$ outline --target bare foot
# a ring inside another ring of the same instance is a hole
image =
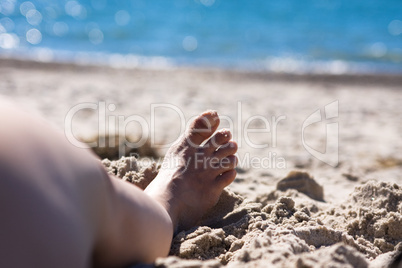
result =
[[[237,163],[237,157],[233,155],[237,152],[237,145],[234,141],[230,141],[231,137],[231,133],[227,130],[221,130],[212,136],[218,127],[219,123],[219,117],[215,111],[207,111],[196,118],[184,135],[171,147],[165,157],[159,174],[145,190],[145,192],[159,202],[168,212],[172,220],[175,230],[182,230],[195,226],[204,214],[217,203],[223,189],[235,179],[236,174],[235,167]]]

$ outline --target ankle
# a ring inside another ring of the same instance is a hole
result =
[[[163,207],[166,211],[170,217],[172,224],[174,233],[176,231],[178,226],[179,220],[180,210],[178,205],[174,200],[167,192],[163,191],[160,192],[153,189],[153,187],[147,187],[144,191],[144,192]]]

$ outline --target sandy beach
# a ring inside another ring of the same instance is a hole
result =
[[[222,196],[216,207],[204,217],[201,226],[179,233],[174,237],[169,258],[159,258],[155,264],[159,267],[298,267],[386,267],[402,248],[402,120],[402,76],[390,75],[302,75],[253,73],[208,69],[183,68],[169,69],[131,69],[0,59],[0,97],[11,99],[23,109],[31,110],[65,131],[67,139],[71,141],[105,135],[125,133],[136,138],[130,142],[133,146],[147,140],[158,155],[163,156],[170,144],[177,139],[190,119],[205,110],[214,108],[221,116],[222,127],[229,128],[239,146],[238,157],[240,161],[237,178]],[[106,169],[112,174],[144,188],[155,176],[158,170],[158,159],[140,155],[140,159],[128,156],[119,160],[103,160]]]

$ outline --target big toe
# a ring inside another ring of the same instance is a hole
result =
[[[197,117],[192,123],[188,129],[186,134],[186,138],[188,143],[193,146],[198,146],[211,136],[216,130],[219,124],[219,117],[216,111],[206,111]]]

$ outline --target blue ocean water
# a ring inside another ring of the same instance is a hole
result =
[[[402,73],[402,0],[396,0],[222,0],[85,0],[0,0],[0,55],[6,56],[31,58],[46,61],[71,61],[81,63],[102,63],[129,67],[140,66],[163,67],[182,65],[297,73]]]

